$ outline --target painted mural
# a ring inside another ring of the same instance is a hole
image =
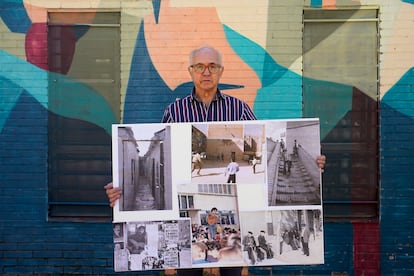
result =
[[[48,142],[47,118],[53,117],[72,123],[95,128],[103,138],[109,140],[112,123],[158,123],[167,104],[188,94],[193,85],[186,69],[189,51],[207,42],[223,52],[225,72],[219,88],[226,93],[243,99],[251,106],[259,119],[321,117],[321,143],[327,143],[342,119],[357,116],[360,108],[354,98],[363,98],[367,105],[379,107],[380,164],[381,190],[380,222],[369,225],[354,223],[326,224],[326,266],[309,268],[309,275],[318,275],[333,271],[349,271],[358,275],[378,275],[379,271],[396,272],[406,276],[407,264],[393,262],[401,257],[409,260],[413,272],[411,235],[401,235],[402,242],[394,242],[395,236],[388,225],[405,221],[413,194],[413,174],[410,164],[414,155],[413,139],[414,111],[414,69],[413,46],[414,1],[360,0],[326,0],[286,1],[286,5],[277,5],[275,0],[263,1],[256,5],[249,1],[237,1],[237,7],[229,8],[235,5],[233,1],[151,0],[110,2],[100,1],[1,0],[0,5],[0,155],[3,160],[0,165],[1,182],[4,192],[0,199],[6,206],[1,211],[0,242],[9,245],[16,239],[4,230],[8,221],[17,229],[25,228],[26,222],[33,216],[40,217],[38,232],[59,235],[45,223],[44,215],[47,196],[47,184],[37,187],[29,195],[24,192],[18,203],[20,220],[10,219],[10,213],[16,212],[14,200],[17,183],[21,183],[20,191],[31,187],[34,178],[39,183],[47,183]],[[303,101],[302,86],[301,57],[278,52],[283,42],[268,38],[282,31],[283,26],[271,28],[272,17],[289,15],[289,10],[304,6],[325,9],[334,9],[341,6],[354,6],[378,5],[380,11],[381,45],[379,76],[380,82],[378,97],[350,82],[347,76],[337,76],[336,80],[312,79],[315,84],[340,87],[328,99],[311,94]],[[82,21],[85,25],[94,23],[96,11],[104,8],[121,10],[122,22],[135,22],[121,37],[122,58],[121,71],[121,106],[114,105],[109,95],[73,76],[75,66],[83,57],[77,52],[82,37],[88,35],[88,29],[66,29],[62,32],[64,57],[58,69],[49,63],[47,50],[48,9],[88,9],[88,15],[81,17],[67,17],[63,23],[70,25]],[[371,237],[373,246],[350,253],[367,234]],[[18,142],[37,130],[39,134],[29,147]],[[18,266],[0,266],[0,273],[22,272]],[[318,113],[315,103],[321,106],[338,106],[325,113]],[[78,233],[92,231],[83,225],[75,229]],[[256,26],[247,26],[253,18],[257,19]],[[100,273],[112,273],[110,265]],[[399,204],[394,206],[395,197],[400,197]],[[110,246],[112,236],[103,242]],[[283,267],[287,272],[297,269]],[[111,254],[111,248],[106,248],[106,254]],[[341,243],[341,252],[335,249]],[[97,226],[93,231],[100,232]]]

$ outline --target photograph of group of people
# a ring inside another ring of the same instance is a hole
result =
[[[318,119],[283,120],[163,124],[145,124],[113,125],[113,148],[114,186],[123,189],[122,197],[114,208],[114,233],[115,271],[122,271],[179,268],[231,266],[252,266],[322,264],[324,259],[321,183],[320,171],[315,163],[316,157],[320,155],[319,124]],[[122,229],[123,238],[115,237],[115,227]],[[139,235],[144,229],[146,234],[146,239]]]

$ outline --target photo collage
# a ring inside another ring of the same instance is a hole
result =
[[[114,264],[115,271],[132,271],[205,267],[297,265],[324,264],[324,251],[321,174],[315,160],[320,154],[319,119],[305,119],[241,121],[233,122],[207,122],[164,124],[117,124],[112,126],[113,168],[113,185],[123,191],[113,210]]]

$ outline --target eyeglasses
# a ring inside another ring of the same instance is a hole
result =
[[[204,73],[206,69],[207,67],[209,71],[209,72],[213,74],[218,72],[222,66],[218,64],[212,63],[208,65],[206,65],[199,63],[200,64],[196,64],[189,66],[197,73]]]

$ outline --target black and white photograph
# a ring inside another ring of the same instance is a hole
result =
[[[246,212],[240,212],[243,252],[244,260],[248,265],[257,266],[286,265],[299,264],[319,264],[324,262],[323,231],[321,209],[295,210],[268,211]]]
[[[122,242],[114,240],[114,263],[115,271],[125,271],[148,270],[172,268],[187,268],[191,267],[191,233],[190,220],[185,219],[183,220],[159,221],[133,222],[123,223],[126,230],[125,238]]]
[[[211,124],[194,124],[192,127],[191,163],[192,169],[191,173],[192,183],[198,184],[201,183],[265,183],[265,165],[262,161],[265,150],[265,127],[263,123],[249,124]]]
[[[319,131],[319,124],[318,120],[303,120],[299,121],[289,121],[267,124],[266,133],[267,146],[268,202],[269,206],[315,205],[321,205],[321,178],[319,169],[315,161],[320,154]]]
[[[124,236],[124,228],[123,230],[124,225],[121,223],[113,223],[113,237],[114,241],[122,241]]]
[[[172,210],[173,206],[172,191],[171,162],[171,140],[170,127],[160,124],[148,124],[144,125],[131,125],[117,126],[114,132],[117,138],[113,144],[117,151],[117,161],[114,165],[114,173],[117,177],[114,180],[114,186],[122,189],[123,195],[115,209],[115,219],[117,216],[118,212],[141,212],[159,210]]]

